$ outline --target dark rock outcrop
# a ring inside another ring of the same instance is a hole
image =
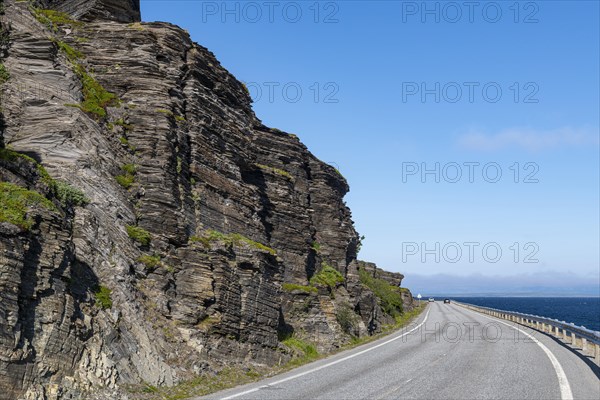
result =
[[[78,19],[87,20],[102,19],[123,22],[138,22],[141,20],[140,9],[140,0],[46,0],[41,3],[46,7],[58,10],[59,11],[68,13]]]
[[[117,398],[122,384],[146,382],[153,385],[171,385],[207,371],[220,370],[224,365],[278,364],[291,357],[278,338],[294,333],[316,343],[320,351],[328,351],[350,341],[350,335],[372,335],[391,319],[380,308],[375,295],[359,282],[356,256],[359,239],[343,198],[349,189],[346,180],[332,167],[315,158],[295,136],[264,126],[253,113],[247,89],[221,66],[212,53],[193,42],[182,29],[165,23],[123,23],[139,21],[139,1],[82,0],[46,1],[43,6],[70,13],[75,22],[13,0],[5,0],[4,7],[10,28],[0,57],[11,77],[1,87],[0,181],[23,189],[46,207],[27,204],[28,227],[0,221],[0,397],[36,399],[80,398],[90,391],[106,393],[106,397]],[[344,278],[332,285],[317,284],[310,279],[330,266]],[[363,264],[373,275],[399,285],[403,277]],[[350,310],[357,319],[349,331],[340,325],[339,310]],[[85,194],[87,202],[65,201],[65,184]]]

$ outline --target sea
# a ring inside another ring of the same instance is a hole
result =
[[[460,302],[508,311],[519,312],[551,318],[581,326],[600,332],[600,297],[487,297],[447,297]]]

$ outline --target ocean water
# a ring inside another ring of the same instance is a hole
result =
[[[533,297],[448,297],[460,302],[466,303],[503,310],[531,314],[556,319],[597,331],[600,331],[600,297],[584,298],[541,297],[537,298]]]

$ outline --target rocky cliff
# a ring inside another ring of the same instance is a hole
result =
[[[315,158],[294,135],[264,126],[252,111],[248,90],[221,66],[212,53],[191,41],[186,31],[165,23],[140,23],[139,0],[53,0],[33,2],[3,0],[0,42],[1,123],[0,127],[0,397],[35,399],[83,398],[91,393],[110,393],[111,398],[119,398],[123,385],[142,382],[167,386],[228,365],[272,365],[289,360],[293,353],[280,340],[293,335],[314,343],[323,353],[347,343],[351,337],[376,333],[393,318],[364,280],[371,276],[399,286],[403,276],[383,273],[370,264],[359,265],[356,258],[359,239],[343,198],[349,188],[345,179],[332,167]],[[405,296],[405,307],[411,307],[412,299]]]

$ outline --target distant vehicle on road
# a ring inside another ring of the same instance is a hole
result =
[[[431,297],[427,300],[430,302],[434,302],[435,301],[433,297]]]
[[[450,304],[451,300],[450,302],[450,299],[444,299],[444,303],[446,304]]]

